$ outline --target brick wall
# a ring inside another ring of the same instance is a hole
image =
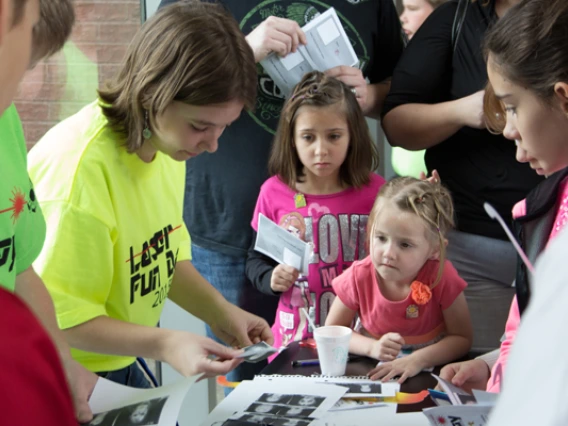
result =
[[[29,71],[21,85],[19,94],[15,102],[23,122],[28,148],[32,147],[48,129],[61,120],[77,111],[83,106],[95,99],[97,87],[115,72],[131,39],[140,25],[140,0],[75,0],[76,22],[72,36],[62,51],[45,61],[38,64],[33,70]]]

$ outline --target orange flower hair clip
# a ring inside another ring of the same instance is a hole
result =
[[[430,287],[419,281],[413,281],[411,285],[411,296],[415,303],[419,305],[425,305],[431,300],[432,294]]]

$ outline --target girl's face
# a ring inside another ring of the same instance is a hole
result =
[[[432,5],[426,0],[403,0],[403,12],[400,17],[403,29],[410,40],[418,29],[424,22],[434,9]]]
[[[270,412],[273,407],[272,405],[264,404],[260,404],[255,407],[255,412],[262,413],[266,413]]]
[[[302,398],[301,398],[299,402],[299,405],[304,406],[311,406],[315,404],[315,398],[311,396],[306,396]]]
[[[146,417],[148,413],[148,405],[144,404],[137,406],[132,413],[130,417],[131,422],[137,424],[135,423],[140,423],[145,420]]]
[[[156,117],[156,122],[150,124],[153,135],[149,140],[145,141],[139,153],[140,157],[145,161],[151,161],[158,150],[177,161],[184,161],[194,157],[204,152],[214,153],[218,147],[218,140],[225,128],[239,117],[244,106],[241,101],[234,100],[225,103],[202,106],[195,106],[176,101],[172,102],[161,115]]]
[[[384,207],[378,212],[373,226],[371,238],[371,254],[373,263],[377,272],[383,280],[407,286],[412,283],[427,260],[437,258],[439,251],[427,237],[427,229],[423,220],[417,214],[402,211],[390,201],[386,201]]]
[[[340,168],[346,158],[350,141],[350,134],[345,115],[338,103],[324,107],[302,106],[298,109],[294,127],[294,143],[300,160],[304,167],[307,183],[324,180],[334,180],[339,181],[339,174]]]
[[[499,67],[494,64],[490,55],[487,68],[490,81],[496,96],[503,103],[506,113],[506,124],[503,134],[507,139],[514,140],[517,146],[517,152],[516,157],[519,162],[528,163],[540,175],[549,175],[568,166],[568,83],[557,83],[551,105],[546,104],[531,91],[506,79],[501,73]]]
[[[302,408],[298,407],[290,407],[287,412],[287,415],[297,415],[301,413],[302,412]]]

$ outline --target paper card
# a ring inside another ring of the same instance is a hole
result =
[[[86,425],[93,426],[104,426],[138,424],[162,426],[175,426],[182,403],[191,385],[196,381],[199,376],[195,376],[162,387],[151,389],[137,389],[121,385],[99,377],[89,403],[94,415],[93,420]]]
[[[287,56],[280,59],[282,63],[285,67],[287,71],[290,71],[305,60],[301,53],[297,51],[289,54]]]
[[[325,12],[319,15],[302,27],[307,39],[308,44],[298,46],[298,50],[282,58],[273,52],[260,62],[265,71],[284,95],[288,96],[296,85],[307,72],[317,70],[322,72],[340,65],[357,66],[359,61],[334,8],[330,8]]]
[[[304,46],[318,70],[323,71],[341,65],[356,66],[359,61],[334,8],[330,8],[319,16],[311,21],[302,28],[307,37],[307,44]]]
[[[491,392],[489,392],[473,389],[472,391],[473,395],[477,401],[477,404],[480,405],[494,406],[496,404],[499,394]]]
[[[257,236],[255,244],[255,250],[260,252],[280,263],[285,264],[289,264],[286,260],[294,264],[290,265],[296,267],[302,275],[307,276],[309,271],[310,245],[273,222],[264,215],[259,214]]]
[[[476,403],[475,397],[469,393],[434,374],[431,375],[437,379],[442,389],[447,393],[450,400],[453,405],[467,405]]]
[[[284,247],[283,258],[283,262],[284,264],[292,266],[298,270],[300,270],[302,266],[301,263],[302,260],[301,257],[291,251],[288,247]]]
[[[246,362],[253,363],[259,362],[266,359],[272,355],[286,349],[286,347],[282,347],[279,349],[267,344],[266,342],[260,342],[253,345],[243,348],[244,352],[235,358],[243,358]]]
[[[491,408],[492,407],[475,405],[463,405],[461,406],[452,405],[448,406],[441,406],[425,409],[423,411],[432,426],[485,426],[488,421]]]
[[[387,404],[382,402],[377,402],[361,399],[347,399],[341,398],[329,411],[337,411],[356,410],[368,408],[373,408],[383,406]]]
[[[334,21],[330,18],[320,25],[317,30],[324,44],[327,45],[338,37],[340,37],[340,33]]]

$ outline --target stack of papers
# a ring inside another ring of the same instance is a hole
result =
[[[262,66],[285,96],[289,95],[294,87],[306,73],[317,70],[321,72],[340,65],[353,66],[358,65],[358,59],[335,10],[331,8],[301,28],[306,35],[307,45],[300,45],[297,51],[289,54],[283,58],[275,54],[270,55],[260,62]]]
[[[199,376],[194,376],[169,385],[151,389],[138,389],[121,385],[99,377],[89,403],[94,415],[93,419],[87,426],[113,426],[130,425],[175,426],[182,403],[191,385],[197,380]]]

